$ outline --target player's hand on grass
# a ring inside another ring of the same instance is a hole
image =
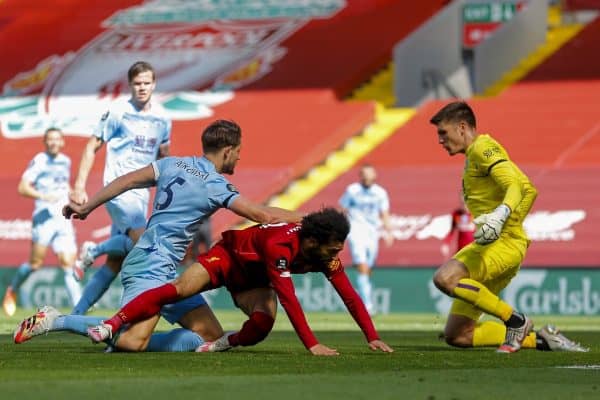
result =
[[[71,218],[83,220],[86,218],[89,213],[83,205],[79,205],[72,202],[68,203],[70,204],[64,206],[62,212],[63,216],[68,219],[72,219]]]
[[[503,227],[511,212],[510,208],[504,204],[502,204],[493,211],[491,213],[483,214],[472,221],[476,224],[477,228],[474,235],[475,242],[481,245],[486,245],[491,243],[498,239]]]
[[[76,204],[81,205],[87,202],[88,198],[87,193],[83,190],[73,189],[70,193],[69,195],[70,201]]]
[[[339,355],[339,354],[336,349],[332,349],[324,345],[320,344],[317,344],[313,346],[308,350],[314,355],[323,356],[332,356]]]
[[[380,340],[373,340],[368,343],[370,349],[373,351],[381,350],[381,351],[390,353],[394,351],[393,349],[384,342]]]

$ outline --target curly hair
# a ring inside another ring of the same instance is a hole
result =
[[[310,213],[303,218],[301,222],[301,228],[299,232],[300,239],[309,238],[314,238],[320,244],[328,243],[334,241],[344,242],[350,230],[350,225],[345,215],[341,212],[333,208],[327,207],[318,211]]]

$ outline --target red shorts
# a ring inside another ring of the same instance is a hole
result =
[[[208,252],[198,256],[198,262],[202,264],[209,274],[212,288],[216,288],[225,286],[232,295],[241,292],[251,289],[265,287],[269,287],[269,281],[266,269],[266,264],[259,262],[249,262],[243,263],[238,261],[225,247],[221,240],[211,248]]]

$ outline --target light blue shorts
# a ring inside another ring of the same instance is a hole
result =
[[[370,269],[374,264],[377,258],[379,243],[379,237],[369,232],[363,232],[355,230],[356,231],[351,231],[348,237],[348,241],[353,264],[366,264]]]
[[[135,247],[129,253],[124,262],[121,272],[121,277],[123,288],[123,294],[121,302],[121,307],[128,303],[140,294],[146,291],[163,285],[172,282],[176,277],[176,268],[171,261],[161,256],[154,251],[149,251]],[[176,323],[187,313],[201,306],[208,304],[200,293],[175,303],[163,306],[160,313],[166,320],[172,324]]]
[[[137,229],[145,227],[146,223],[146,218],[148,207],[148,196],[141,195],[136,191],[128,191],[109,201],[105,205],[112,221],[111,236],[122,234],[126,234],[128,229]]]
[[[76,254],[77,249],[74,230],[71,220],[65,219],[62,215],[58,216],[52,216],[48,210],[42,210],[33,216],[32,221],[32,242],[47,247],[51,245],[55,254]]]

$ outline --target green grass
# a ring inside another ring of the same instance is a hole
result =
[[[101,345],[94,346],[85,338],[63,333],[55,333],[36,338],[21,345],[12,344],[12,328],[31,311],[21,311],[15,318],[0,318],[0,398],[5,399],[188,399],[263,399],[267,400],[316,399],[508,399],[515,398],[546,399],[587,399],[600,398],[600,369],[567,369],[558,367],[600,365],[600,317],[572,318],[561,317],[535,318],[538,327],[551,319],[573,338],[591,347],[590,353],[556,353],[525,350],[513,355],[498,355],[490,348],[463,350],[450,348],[436,338],[444,322],[440,317],[431,315],[393,315],[376,317],[375,322],[383,339],[397,350],[392,354],[374,353],[368,350],[361,333],[347,314],[309,314],[309,320],[323,344],[337,348],[341,355],[337,357],[314,357],[304,350],[284,315],[280,315],[274,330],[267,340],[257,346],[216,354],[172,353],[104,354]],[[218,316],[227,330],[239,327],[242,317],[240,313],[217,311]],[[160,323],[159,330],[169,329],[168,325]]]

